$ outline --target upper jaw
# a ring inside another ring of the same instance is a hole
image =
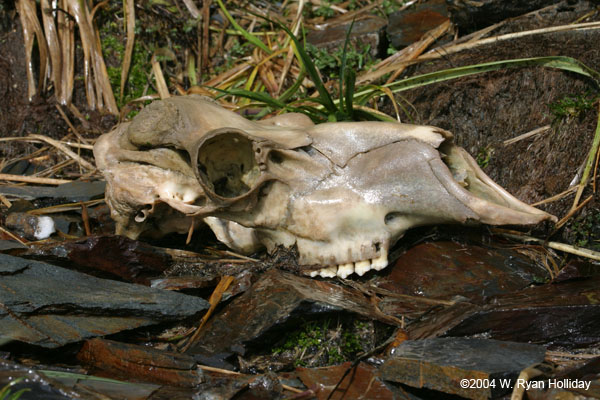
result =
[[[324,278],[328,278],[339,277],[343,279],[354,273],[362,277],[367,272],[371,270],[379,271],[388,266],[388,250],[382,250],[379,256],[375,258],[335,265],[333,265],[317,270],[312,270],[306,273],[308,276],[313,277],[320,276]]]
[[[532,225],[547,220],[556,222],[558,218],[554,216],[520,201],[495,182],[482,170],[474,159],[463,149],[453,145],[441,147],[444,154],[444,162],[440,159],[430,160],[430,166],[435,176],[449,193],[460,201],[477,215],[478,222],[493,225]]]

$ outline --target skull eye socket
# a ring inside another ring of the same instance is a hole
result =
[[[197,171],[198,177],[206,187],[220,197],[233,198],[241,196],[249,192],[256,184],[260,177],[260,169],[255,157],[255,151],[253,147],[253,142],[240,132],[225,131],[203,142],[198,150]]]

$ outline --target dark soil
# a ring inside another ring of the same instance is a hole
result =
[[[455,141],[485,165],[484,170],[497,182],[522,201],[533,203],[557,194],[567,189],[586,161],[597,123],[598,86],[591,80],[576,74],[559,70],[539,67],[489,73],[441,83],[403,93],[405,99],[414,105],[418,113],[414,122],[435,125],[450,130],[455,134]],[[498,60],[545,56],[569,56],[577,59],[595,70],[600,70],[600,47],[591,44],[600,42],[600,33],[596,31],[573,31],[558,33],[551,33],[495,43],[443,57],[437,61],[421,65],[411,73],[418,74],[454,67]],[[529,18],[522,22],[516,21],[512,25],[527,24],[534,21],[530,29],[538,28],[542,19],[544,23],[560,24],[572,20],[583,9],[570,8],[552,16]],[[595,100],[597,105],[584,109],[572,109],[562,116],[553,115],[551,106],[570,98]],[[565,199],[539,207],[561,218],[567,213],[573,203],[573,195]],[[551,125],[552,129],[534,137],[505,146],[502,142],[546,125]],[[523,30],[522,26],[510,26],[507,31]],[[586,190],[582,199],[591,194],[591,190]],[[593,200],[587,210],[595,208]],[[600,18],[597,11],[593,15],[596,20]]]
[[[68,128],[51,101],[37,97],[28,102],[28,95],[26,61],[24,55],[23,35],[19,18],[14,9],[6,9],[0,27],[0,137],[15,136],[25,136],[30,133],[44,134],[53,137],[65,136]],[[34,149],[38,147],[24,142],[8,142],[11,144],[3,143],[0,147],[0,159],[10,159],[30,153]]]
[[[45,95],[37,95],[29,101],[28,96],[28,89],[26,63],[22,28],[19,17],[12,2],[7,2],[0,10],[0,137],[22,137],[32,134],[39,134],[56,139],[61,139],[69,134],[69,127],[58,111],[52,90],[47,90]],[[116,121],[114,117],[89,110],[86,106],[82,80],[76,78],[73,103],[86,119],[81,121],[65,107],[61,107],[73,125],[78,128],[84,137],[93,137],[110,129]],[[34,144],[21,141],[3,142],[0,146],[0,160],[8,161],[30,154],[40,148],[40,144]],[[38,63],[37,50],[33,49],[33,63],[37,74]],[[82,76],[81,65],[76,63],[76,76]],[[81,59],[81,54],[75,57]]]

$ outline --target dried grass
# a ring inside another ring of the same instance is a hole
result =
[[[96,109],[118,115],[118,109],[103,58],[98,32],[93,23],[93,13],[89,10],[87,2],[78,0],[59,0],[59,9],[65,12],[53,12],[49,0],[41,0],[40,4],[44,30],[43,32],[37,16],[37,8],[34,0],[18,0],[16,4],[23,28],[25,43],[25,51],[28,68],[28,94],[30,99],[40,92],[45,90],[45,80],[49,69],[56,97],[61,105],[69,104],[72,97],[74,81],[74,25],[64,13],[68,13],[74,17],[79,30],[84,56],[84,75],[88,108]],[[35,83],[35,74],[32,63],[34,43],[34,38],[38,45],[40,62],[38,84]]]

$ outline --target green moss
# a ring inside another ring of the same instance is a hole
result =
[[[480,148],[476,157],[476,161],[481,168],[484,168],[488,166],[494,152],[493,146],[489,145],[488,146]]]
[[[121,102],[120,84],[123,58],[125,53],[125,47],[120,37],[108,30],[103,30],[102,40],[101,38],[103,52],[107,63],[107,70],[110,82],[117,100],[117,104],[120,108],[132,100],[142,96],[148,83],[148,77],[150,66],[150,54],[144,50],[139,41],[135,41],[133,52],[128,78],[124,90],[124,94]]]
[[[314,15],[318,17],[321,16],[326,18],[330,18],[334,16],[335,15],[335,11],[331,8],[331,4],[327,1],[323,1],[321,5],[315,10],[313,12]]]
[[[352,359],[358,354],[366,350],[369,345],[364,339],[365,335],[370,338],[372,334],[371,326],[367,323],[355,320],[349,322],[339,321],[333,326],[330,319],[308,322],[301,325],[297,330],[288,333],[271,350],[272,355],[285,355],[293,360],[294,366],[319,366],[339,364]]]
[[[327,49],[319,48],[307,42],[306,47],[307,53],[311,56],[316,66],[322,74],[330,78],[336,78],[339,74],[339,70],[341,65],[341,61],[343,57],[343,46],[337,47],[331,54]],[[354,43],[350,43],[348,47],[346,55],[346,68],[360,71],[374,61],[370,55],[370,44]]]
[[[600,250],[600,211],[596,210],[592,210],[590,213],[576,218],[570,226],[568,234],[571,242],[580,247],[584,247],[596,250]]]
[[[382,17],[386,18],[391,14],[394,12],[399,10],[401,6],[406,2],[402,0],[384,0],[382,4],[376,9],[377,13],[381,15]]]
[[[598,93],[585,92],[577,95],[568,95],[553,103],[549,104],[550,111],[556,120],[561,121],[567,119],[574,119],[583,116],[585,112],[593,108],[595,103],[600,97]]]

